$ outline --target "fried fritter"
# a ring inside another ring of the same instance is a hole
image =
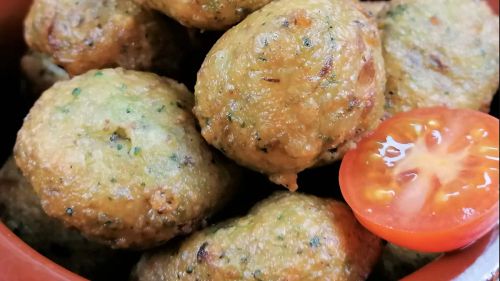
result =
[[[72,75],[78,75],[92,69],[121,66],[127,69],[144,70],[151,70],[167,74],[174,74],[180,67],[183,49],[181,45],[187,41],[181,28],[171,21],[166,21],[163,17],[148,9],[143,8],[131,0],[35,0],[25,21],[25,40],[33,50],[47,54],[53,58],[55,63],[63,67]]]
[[[468,108],[487,112],[493,97],[498,87],[499,79],[499,19],[491,10],[485,1],[457,0],[434,1],[430,0],[396,0],[390,2],[390,8],[380,21],[383,38],[383,48],[387,74],[387,86],[386,91],[387,111],[392,114],[421,107],[444,106],[455,108]]]
[[[123,276],[124,267],[130,267],[135,258],[135,254],[122,251],[111,250],[107,247],[87,240],[75,230],[68,229],[60,222],[46,215],[42,209],[40,202],[32,187],[18,169],[13,158],[10,158],[0,171],[0,218],[13,232],[33,248],[48,258],[70,270],[93,280],[106,280],[111,277]]]
[[[156,9],[175,19],[185,26],[211,30],[221,30],[226,29],[239,22],[252,12],[264,6],[273,0],[135,0],[141,4]]]
[[[210,227],[187,238],[179,247],[145,254],[135,270],[133,279],[140,281],[173,280],[234,281],[258,280],[275,281],[324,281],[365,280],[378,258],[381,251],[381,240],[367,231],[357,222],[352,213],[345,204],[331,200],[296,193],[282,192],[274,195],[255,206],[247,216]]]
[[[238,173],[229,164],[212,152],[195,128],[195,120],[191,113],[193,102],[192,94],[181,84],[152,74],[120,69],[109,69],[90,72],[67,81],[57,83],[43,94],[31,110],[19,133],[15,149],[16,162],[41,198],[42,206],[48,214],[78,229],[86,236],[117,248],[146,248],[160,244],[181,233],[189,233],[221,206],[231,196]]]
[[[198,75],[198,80],[195,88],[196,104],[194,111],[202,128],[202,134],[206,140],[240,164],[268,175],[272,181],[295,191],[297,173],[320,163],[329,163],[342,157],[343,144],[376,127],[383,113],[385,74],[378,31],[374,21],[366,16],[356,2],[348,0],[292,0],[288,1],[275,1],[254,13],[223,35],[208,55]]]

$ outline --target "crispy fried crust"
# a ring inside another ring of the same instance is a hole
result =
[[[32,49],[49,55],[54,59],[55,63],[62,66],[72,75],[78,75],[92,69],[121,66],[127,69],[150,70],[171,74],[179,70],[182,53],[183,35],[181,29],[148,9],[142,8],[131,0],[35,0],[25,21],[25,40]]]
[[[430,0],[391,0],[391,7],[380,21],[383,37],[383,47],[388,80],[386,89],[387,111],[392,114],[417,108],[435,106],[446,106],[456,108],[468,108],[488,112],[493,95],[498,88],[499,76],[499,17],[495,16],[485,1],[457,0],[436,1]]]
[[[193,103],[192,96],[185,87],[171,80],[151,74],[119,69],[108,69],[100,71],[92,71],[68,81],[58,83],[44,93],[32,109],[19,133],[15,149],[15,155],[18,165],[33,185],[47,213],[82,231],[86,236],[118,248],[144,248],[158,245],[181,233],[189,233],[226,201],[230,196],[238,175],[226,162],[214,155],[195,128],[195,121],[190,111]]]
[[[365,280],[381,253],[381,240],[364,229],[355,219],[348,207],[342,203],[327,199],[293,193],[284,192],[275,194],[254,207],[247,216],[214,226],[194,234],[182,243],[178,249],[170,249],[144,255],[135,270],[135,280],[142,281],[165,280],[176,280],[191,281],[200,280],[253,281],[257,280],[278,281],[328,281]]]
[[[135,0],[141,4],[156,9],[175,19],[185,26],[199,28],[199,29],[220,30],[226,29],[239,22],[249,14],[273,0]]]
[[[242,165],[269,175],[272,181],[293,190],[297,188],[296,179],[297,173],[320,162],[329,163],[342,157],[340,146],[364,132],[376,127],[383,112],[385,75],[378,31],[374,21],[366,16],[355,2],[347,0],[291,0],[273,2],[254,13],[223,35],[208,55],[199,73],[195,90],[196,104],[194,111],[202,127],[202,134],[208,142]]]

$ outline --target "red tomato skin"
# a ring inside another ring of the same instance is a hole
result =
[[[359,215],[355,215],[359,222],[366,228],[370,230],[375,229],[379,229],[376,234],[385,240],[402,247],[422,252],[431,253],[449,252],[466,247],[478,240],[498,225],[498,206],[496,206],[496,218],[492,216],[482,219],[480,223],[476,223],[466,224],[448,231],[430,232],[424,234],[407,231],[400,231],[392,229],[389,227],[379,225],[366,220]],[[472,228],[477,231],[468,231]]]
[[[420,252],[447,252],[452,251],[466,247],[482,237],[493,229],[499,225],[499,204],[497,200],[496,205],[487,210],[484,210],[480,216],[473,220],[461,224],[449,229],[423,232],[411,231],[396,229],[388,225],[384,225],[371,220],[367,218],[360,212],[356,210],[356,206],[351,206],[356,217],[363,226],[375,234],[388,241],[397,245]],[[352,183],[353,179],[352,175],[359,174],[359,167],[355,167],[356,149],[350,151],[345,155],[340,168],[339,178],[342,194],[349,204],[350,193],[346,191],[346,188],[355,188],[355,184]],[[429,108],[414,110],[419,113],[433,112],[441,110],[450,110],[446,108],[438,107],[436,108]],[[465,110],[472,114],[482,114],[491,121],[497,122],[496,128],[498,128],[498,119],[486,114],[470,110]],[[379,128],[382,127],[388,128],[389,124],[385,122],[381,124]],[[365,137],[368,138],[376,133],[376,130]]]

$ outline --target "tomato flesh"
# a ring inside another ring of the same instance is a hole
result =
[[[498,119],[483,113],[464,109],[449,109],[439,108],[418,109],[407,113],[401,113],[382,123],[376,131],[358,143],[357,148],[347,153],[342,163],[340,171],[340,184],[343,195],[361,223],[371,231],[392,243],[418,251],[429,252],[442,252],[461,248],[480,238],[498,223],[499,211],[499,144]]]

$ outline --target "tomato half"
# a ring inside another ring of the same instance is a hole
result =
[[[347,153],[341,165],[339,178],[342,194],[362,225],[374,233],[395,244],[418,251],[429,252],[444,252],[464,247],[478,239],[498,224],[499,212],[499,120],[489,115],[475,111],[463,109],[437,108],[420,109],[399,114],[384,122],[371,134],[358,143],[357,148]]]

